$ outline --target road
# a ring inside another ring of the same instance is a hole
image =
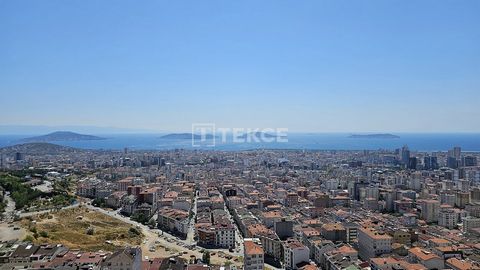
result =
[[[0,242],[5,241],[9,241],[21,239],[25,238],[26,231],[19,226],[18,222],[14,222],[15,208],[15,203],[10,196],[9,192],[7,192],[4,197],[7,203],[6,207],[1,219],[0,224]]]
[[[234,254],[237,256],[243,256],[244,254],[244,250],[243,252],[244,246],[244,241],[241,233],[238,228],[238,227],[226,205],[226,203],[225,203],[224,204],[224,209],[226,212],[230,220],[234,226],[235,228],[235,236],[236,246]],[[222,199],[224,199],[224,202],[226,202],[226,201],[223,195],[221,195]]]
[[[195,196],[194,195],[192,207],[193,215],[191,219],[190,218],[189,226],[186,239],[185,242],[190,245],[195,244],[196,244],[196,241],[194,240],[195,232],[195,219],[197,212],[197,197]]]
[[[19,213],[19,216],[22,218],[36,215],[43,214],[56,211],[59,210],[69,209],[72,208],[77,207],[81,204],[79,202],[75,202],[74,204],[63,207],[59,209],[54,208],[46,210],[37,211],[29,212],[23,212]]]
[[[15,212],[15,203],[8,192],[7,192],[4,197],[4,198],[7,202],[7,204],[5,210],[3,214],[2,220],[9,222],[13,221]]]
[[[190,248],[187,240],[180,239],[168,233],[158,229],[151,229],[147,226],[132,220],[118,213],[118,211],[108,210],[93,206],[89,204],[84,204],[89,209],[100,212],[109,216],[120,220],[140,228],[145,236],[145,240],[141,246],[143,255],[150,258],[157,257],[167,257],[181,254],[181,257],[188,260],[194,257],[197,258],[202,258],[202,248],[198,247]],[[219,265],[229,261],[238,266],[239,267],[244,264],[240,261],[236,262],[233,260],[237,255],[221,249],[208,249],[211,253],[211,263]],[[233,256],[231,260],[225,258],[225,255]]]

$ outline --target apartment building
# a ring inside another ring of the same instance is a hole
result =
[[[168,207],[164,207],[159,209],[158,214],[158,226],[161,228],[180,235],[181,236],[185,237],[188,231],[189,216],[188,212],[182,210],[174,209]]]
[[[286,269],[298,269],[297,265],[303,262],[309,262],[309,258],[310,250],[298,240],[293,238],[289,238],[283,243],[284,251],[284,265]]]
[[[245,238],[244,241],[244,270],[263,270],[264,268],[264,251],[258,238]]]
[[[360,256],[363,260],[367,260],[374,257],[377,257],[383,254],[387,254],[391,252],[392,248],[392,242],[393,238],[385,233],[379,232],[372,228],[361,227],[358,231],[358,241]]]

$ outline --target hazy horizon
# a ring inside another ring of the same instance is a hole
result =
[[[16,136],[39,135],[43,135],[54,132],[61,131],[67,131],[77,133],[95,135],[121,135],[150,134],[154,135],[157,134],[164,135],[162,134],[179,133],[192,133],[192,130],[159,130],[135,129],[120,127],[85,126],[79,125],[57,126],[35,125],[0,125],[0,135]],[[312,131],[292,130],[288,130],[288,134],[391,134],[395,135],[410,134],[480,134],[480,132],[450,132],[440,131],[418,132],[392,131]],[[228,130],[227,134],[231,134],[232,132]]]

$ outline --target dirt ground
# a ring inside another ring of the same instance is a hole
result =
[[[79,249],[87,251],[95,251],[99,250],[110,251],[115,250],[117,246],[127,246],[140,245],[142,241],[143,237],[141,230],[132,230],[133,226],[124,222],[95,211],[80,207],[60,211],[55,213],[43,214],[22,220],[22,227],[26,229],[31,236],[38,235],[34,242],[37,243],[60,243],[72,249]]]
[[[147,238],[142,244],[142,254],[150,258],[161,257],[161,258],[174,256],[177,255],[187,260],[189,260],[194,258],[201,259],[204,254],[200,251],[204,249],[199,247],[192,249],[180,246],[174,240],[162,237],[160,237],[153,233],[146,231]],[[239,267],[243,267],[243,260],[239,258],[232,257],[231,259],[227,259],[223,253],[214,250],[210,250],[211,258],[211,264],[218,265],[223,265],[228,262]],[[155,247],[154,250],[150,250],[151,247]]]
[[[20,227],[21,226],[19,223],[15,223],[9,224],[5,222],[0,224],[0,242],[4,241],[19,240],[23,240],[26,234],[26,230]],[[13,229],[15,228],[20,228],[17,230]]]

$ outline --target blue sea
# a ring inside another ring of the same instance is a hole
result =
[[[239,150],[262,149],[294,149],[317,150],[359,150],[396,149],[408,144],[410,150],[427,151],[445,151],[455,146],[460,146],[463,151],[480,151],[480,134],[471,133],[451,134],[401,134],[395,133],[401,138],[391,139],[349,138],[350,134],[344,133],[288,133],[288,142],[234,142],[229,138],[225,143],[217,139],[214,147],[207,146],[197,147],[192,146],[192,140],[179,140],[165,139],[161,138],[162,134],[99,134],[97,135],[108,139],[103,140],[81,141],[57,141],[51,143],[67,146],[86,149],[101,149],[122,150],[126,148],[133,150],[158,150],[181,149],[203,149],[232,151]],[[29,136],[13,135],[0,135],[0,147],[8,146],[20,143],[19,140]]]

